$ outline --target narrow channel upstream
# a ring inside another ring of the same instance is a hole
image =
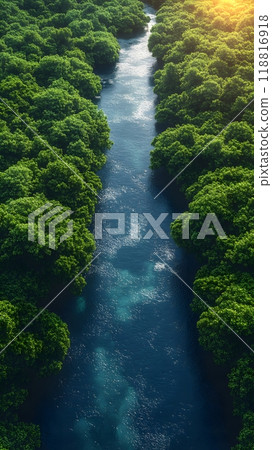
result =
[[[166,193],[153,200],[158,190],[154,174],[149,168],[151,143],[156,134],[154,114],[156,98],[152,84],[155,62],[148,50],[147,45],[151,27],[156,20],[153,8],[145,7],[151,18],[148,30],[132,39],[120,39],[121,50],[119,63],[107,73],[102,74],[104,86],[99,104],[108,118],[114,145],[108,154],[108,162],[100,174],[103,184],[102,198],[97,212],[125,213],[127,222],[126,235],[113,237],[105,232],[102,240],[97,242],[97,252],[102,252],[93,265],[87,278],[88,284],[81,296],[70,301],[63,315],[71,331],[71,347],[63,369],[49,395],[40,407],[37,418],[42,430],[43,450],[190,450],[228,450],[230,445],[219,398],[212,384],[204,375],[195,327],[195,319],[190,310],[190,293],[162,264],[153,253],[158,252],[174,269],[183,273],[186,279],[191,279],[193,270],[187,256],[170,239],[161,240],[154,234],[151,239],[131,240],[129,232],[130,212],[139,213],[142,237],[150,227],[140,214],[149,212],[156,218],[162,213],[178,212]],[[168,233],[170,218],[162,227]]]

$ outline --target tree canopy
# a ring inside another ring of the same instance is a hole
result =
[[[184,214],[198,213],[200,221],[190,221],[190,239],[183,239],[183,221],[180,217],[171,224],[172,235],[177,244],[196,253],[200,266],[195,278],[194,289],[214,310],[209,309],[195,296],[191,305],[199,317],[197,324],[200,344],[213,354],[215,361],[224,366],[229,373],[229,385],[234,402],[234,413],[240,415],[243,421],[243,428],[238,438],[237,450],[253,448],[252,413],[253,358],[251,353],[224,324],[219,317],[229,325],[249,346],[253,346],[253,180],[253,107],[250,103],[253,97],[253,0],[238,0],[234,2],[227,0],[180,0],[156,1],[152,3],[158,8],[157,23],[153,28],[148,46],[160,65],[154,77],[156,93],[159,99],[155,117],[163,131],[154,139],[151,154],[151,165],[153,169],[166,168],[171,178],[177,176],[176,186],[180,191],[180,198],[187,201],[188,209]],[[228,238],[209,235],[204,239],[198,239],[200,228],[199,224],[210,213],[215,213]]]
[[[36,316],[42,307],[46,304],[91,261],[95,246],[94,238],[88,228],[97,202],[96,194],[102,187],[100,179],[96,173],[106,162],[105,151],[110,148],[109,128],[105,114],[95,105],[95,97],[100,93],[102,86],[99,76],[95,74],[97,67],[114,64],[119,56],[119,44],[117,38],[143,29],[149,20],[143,10],[143,4],[137,0],[53,0],[0,0],[1,13],[0,30],[0,96],[3,100],[0,104],[1,121],[0,144],[0,306],[1,350]],[[35,425],[21,422],[16,412],[28,396],[28,388],[35,376],[45,377],[60,370],[69,347],[69,332],[66,324],[53,312],[45,311],[0,355],[0,375],[1,379],[0,398],[0,448],[11,450],[31,450],[40,447],[39,428]],[[49,235],[45,237],[45,246],[28,240],[28,215],[46,203],[51,203],[53,208],[73,211],[73,235],[60,244],[60,238],[67,230],[69,217],[57,226],[56,250],[49,249]],[[85,285],[84,272],[73,283],[70,292],[79,293]]]

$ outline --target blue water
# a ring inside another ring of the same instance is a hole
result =
[[[148,240],[132,240],[129,235],[111,236],[104,231],[103,239],[97,242],[99,256],[93,265],[87,278],[88,283],[81,297],[70,300],[63,315],[71,330],[71,347],[63,369],[39,410],[37,418],[42,430],[43,449],[56,450],[176,450],[185,449],[222,450],[230,448],[219,398],[212,383],[205,376],[197,340],[195,320],[189,308],[190,292],[164,266],[153,253],[156,252],[187,280],[191,280],[193,276],[192,263],[171,240],[162,240],[155,236]],[[126,232],[129,228],[129,213],[151,212],[156,219],[161,212],[179,212],[167,193],[153,200],[160,187],[160,182],[149,169],[149,154],[152,139],[156,134],[154,118],[155,103],[152,82],[155,61],[148,51],[147,44],[151,25],[155,20],[154,10],[147,8],[151,22],[146,32],[132,39],[120,40],[121,48],[120,61],[114,69],[102,75],[104,87],[99,104],[108,116],[114,144],[108,156],[108,163],[100,173],[104,187],[98,212],[125,212],[127,221]],[[147,222],[140,216],[140,235],[144,235],[149,229]],[[169,219],[162,227],[169,231]]]

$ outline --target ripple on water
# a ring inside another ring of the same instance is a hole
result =
[[[101,421],[111,425],[111,429],[105,430],[105,434],[113,433],[114,442],[118,441],[118,448],[123,449],[134,448],[138,440],[138,435],[134,429],[133,422],[134,412],[138,406],[137,395],[133,387],[129,385],[128,381],[122,374],[120,370],[122,366],[122,361],[114,359],[113,354],[104,348],[98,347],[94,353],[94,360],[95,374],[93,378],[95,395],[95,401]]]
[[[103,252],[90,269],[92,276],[87,278],[88,284],[82,296],[76,299],[70,318],[70,323],[78,319],[75,328],[71,330],[71,347],[59,379],[58,387],[47,403],[42,405],[42,434],[46,450],[175,450],[200,448],[204,450],[224,450],[228,447],[221,440],[223,425],[217,422],[217,409],[213,410],[214,400],[203,381],[197,355],[192,344],[189,331],[190,319],[186,306],[190,300],[177,286],[178,281],[153,253],[156,252],[175,269],[175,247],[173,242],[156,239],[136,241],[127,236],[110,236],[105,233],[102,240],[97,241],[97,250]],[[104,74],[104,86],[99,107],[107,114],[111,128],[111,137],[115,143],[108,155],[108,163],[100,173],[105,187],[100,194],[102,199],[97,211],[110,212],[125,212],[149,210],[156,217],[163,211],[170,211],[170,206],[165,197],[161,195],[155,203],[150,191],[149,152],[152,140],[155,136],[155,126],[149,118],[154,116],[155,97],[150,79],[154,60],[148,51],[147,44],[148,34],[129,40],[121,40],[122,50],[117,68],[110,74]],[[140,232],[146,232],[145,219],[140,216]]]

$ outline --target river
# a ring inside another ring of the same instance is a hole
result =
[[[150,29],[155,20],[154,9],[145,7],[151,18],[148,30],[131,39],[120,39],[121,50],[119,63],[102,76],[104,86],[99,104],[108,117],[114,144],[108,155],[108,162],[100,173],[104,186],[97,212],[125,213],[127,222],[125,235],[115,236],[104,232],[103,239],[97,242],[97,252],[101,252],[91,268],[82,296],[70,300],[62,316],[71,330],[71,347],[62,370],[39,409],[35,420],[41,425],[43,450],[181,450],[223,450],[231,448],[219,396],[212,383],[205,373],[197,339],[195,319],[190,310],[191,293],[163,265],[154,254],[156,252],[189,281],[193,276],[192,261],[169,239],[161,240],[155,233],[151,239],[131,239],[127,231],[131,212],[139,213],[142,235],[150,228],[140,213],[149,212],[156,218],[162,213],[178,212],[168,192],[153,200],[160,183],[149,168],[151,142],[156,134],[154,115],[156,98],[152,84],[155,62],[148,50],[147,45]],[[168,232],[170,220],[166,220],[163,228]]]

